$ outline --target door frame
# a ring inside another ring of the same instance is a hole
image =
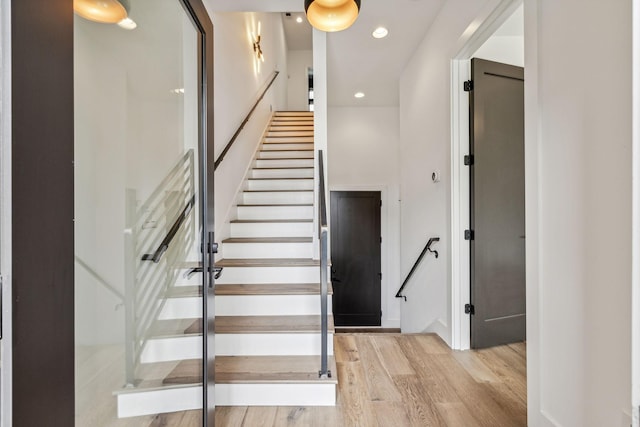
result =
[[[0,281],[2,285],[0,292],[0,325],[2,336],[0,343],[0,397],[0,426],[10,426],[12,410],[11,390],[12,384],[12,361],[11,344],[12,340],[11,279],[11,181],[11,5],[10,0],[0,0],[0,7],[0,77],[0,183]]]
[[[632,96],[632,148],[633,152],[632,165],[633,182],[632,187],[632,321],[632,420],[633,427],[640,427],[640,184],[639,180],[640,174],[640,0],[633,0],[632,31],[633,31],[632,68],[633,91]]]
[[[397,262],[399,266],[399,253],[395,255],[396,260],[390,262],[389,238],[391,225],[389,208],[390,204],[389,197],[389,188],[385,185],[329,185],[329,196],[332,191],[373,191],[380,192],[381,196],[382,205],[380,213],[380,221],[382,242],[381,245],[381,264],[380,266],[382,275],[381,286],[381,309],[382,313],[381,322],[381,328],[400,328],[400,307],[399,302],[395,301],[395,290],[392,285],[399,280],[391,276],[395,268],[390,264]],[[397,307],[391,307],[388,301],[393,301]],[[330,213],[330,204],[327,208]],[[331,242],[329,241],[329,248],[331,248]]]
[[[469,170],[463,165],[463,157],[469,153],[469,94],[463,90],[463,82],[469,80],[471,70],[470,61],[472,56],[514,12],[522,4],[524,0],[501,0],[499,4],[478,17],[468,28],[475,30],[465,32],[461,50],[451,59],[451,150],[450,154],[451,180],[451,330],[451,348],[457,350],[466,350],[470,348],[470,336],[471,332],[469,315],[464,312],[464,306],[470,302],[470,259],[471,255],[469,242],[464,239],[464,230],[469,228],[470,197]]]

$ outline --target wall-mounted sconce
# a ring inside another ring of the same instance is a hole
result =
[[[257,35],[253,44],[253,48],[254,52],[256,55],[257,59],[263,62],[264,62],[264,56],[261,47],[260,43],[261,41],[261,35]]]
[[[332,32],[341,31],[350,27],[356,20],[358,16],[360,8],[361,0],[305,0],[305,10],[309,23],[316,29],[327,32]]]
[[[128,16],[129,4],[127,0],[74,0],[73,4],[75,13],[84,18],[95,22],[111,24],[117,24],[123,28],[131,30],[137,27],[135,22]]]

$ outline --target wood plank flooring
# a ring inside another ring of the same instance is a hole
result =
[[[452,352],[441,339],[434,335],[369,334],[337,334],[335,338],[335,358],[339,380],[338,403],[336,407],[220,407],[216,409],[216,425],[225,427],[334,426],[352,427],[427,426],[452,427],[509,427],[526,426],[526,347],[523,343],[470,352]],[[200,421],[200,412],[181,412],[156,416],[150,426],[196,427]]]

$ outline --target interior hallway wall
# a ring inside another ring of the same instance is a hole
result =
[[[631,122],[631,1],[602,2],[597,0],[525,0],[525,79],[527,210],[527,262],[529,426],[626,426],[630,425],[631,375]]]
[[[400,327],[400,304],[395,295],[401,280],[399,271],[400,253],[400,214],[399,191],[400,174],[399,167],[399,126],[398,107],[328,107],[328,160],[331,167],[328,181],[330,191],[381,191],[383,204],[381,213],[382,243],[381,261],[382,283],[382,326],[390,328]]]
[[[216,159],[218,157],[259,96],[275,70],[281,72],[263,99],[215,174],[215,203],[216,237],[219,241],[229,235],[227,220],[233,219],[236,194],[241,185],[272,111],[287,109],[287,50],[281,16],[279,13],[238,12],[214,13],[210,10],[214,27],[214,131]],[[253,49],[253,42],[258,33],[261,35],[261,47],[264,54],[264,62],[257,59]]]

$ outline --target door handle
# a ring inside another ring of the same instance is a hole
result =
[[[203,267],[194,267],[196,268],[191,268],[184,273],[183,277],[187,279],[190,279],[193,275],[197,273],[201,273],[204,271]],[[214,267],[213,269],[214,275],[214,279],[218,279],[221,275],[223,270],[223,267]]]

